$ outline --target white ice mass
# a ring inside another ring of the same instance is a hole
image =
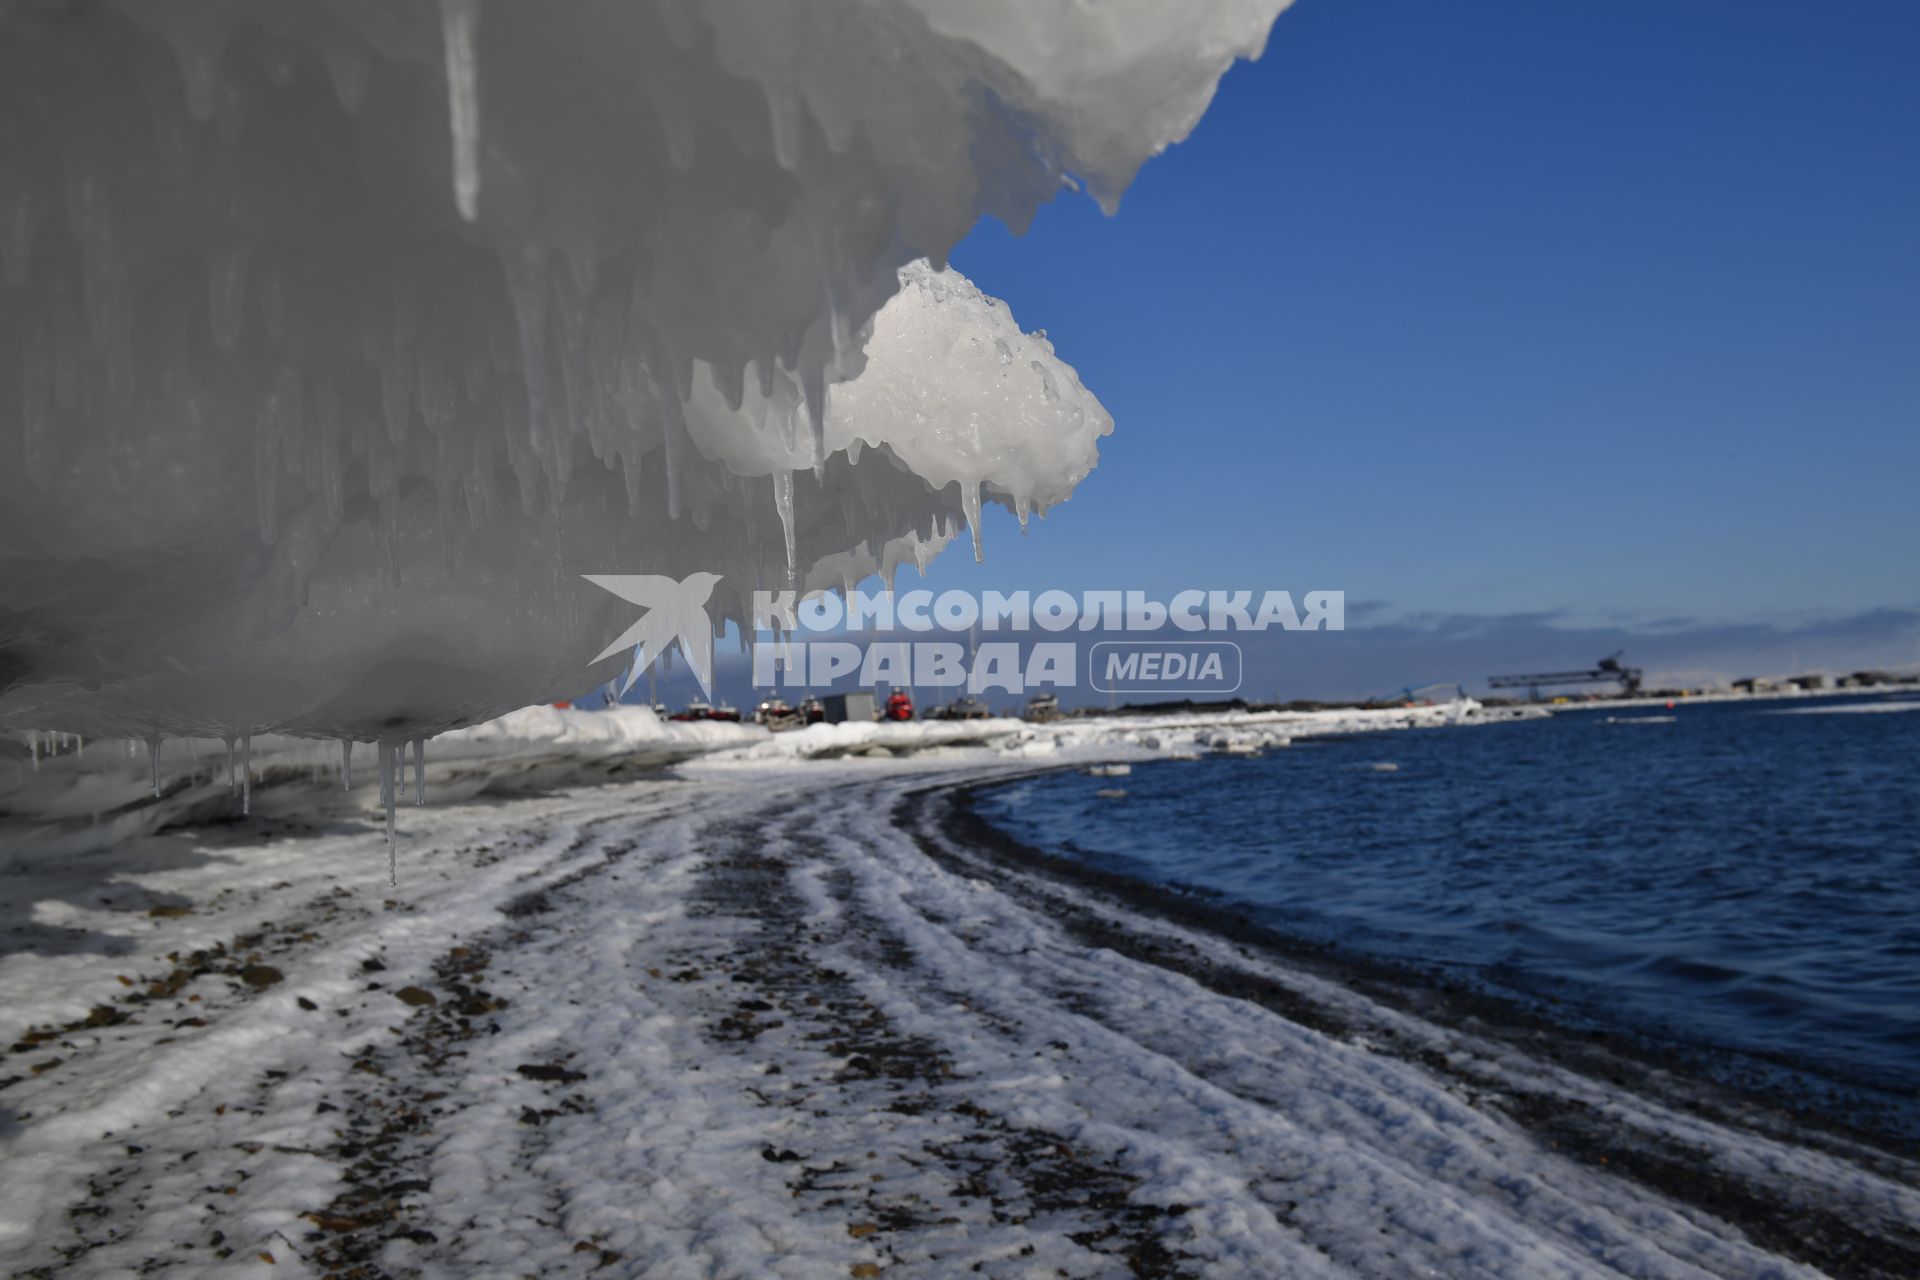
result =
[[[983,213],[1018,225],[1075,182],[1111,206],[1146,159],[1190,130],[1234,58],[1257,56],[1283,0],[965,0],[502,2],[498,0],[202,0],[0,3],[0,727],[146,740],[278,733],[398,744],[538,701],[574,696],[618,674],[619,657],[589,663],[633,618],[581,574],[718,574],[714,618],[744,618],[754,588],[831,587],[934,554],[996,501],[1025,518],[1065,499],[1093,466],[1111,420],[1043,335],[1023,333],[1005,306],[937,264]]]

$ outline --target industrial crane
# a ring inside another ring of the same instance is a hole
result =
[[[1641,669],[1622,666],[1620,662],[1624,649],[1600,660],[1592,670],[1492,676],[1488,682],[1490,688],[1528,688],[1531,701],[1540,701],[1540,687],[1545,686],[1608,683],[1619,683],[1623,696],[1633,696],[1640,691],[1643,673]]]

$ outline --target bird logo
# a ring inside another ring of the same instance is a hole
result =
[[[705,696],[711,696],[713,655],[711,623],[705,607],[721,575],[701,571],[678,581],[663,575],[583,575],[586,580],[649,611],[593,660],[595,664],[624,650],[634,650],[634,660],[619,692],[623,697],[643,672],[677,641]]]

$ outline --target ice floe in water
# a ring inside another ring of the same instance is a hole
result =
[[[140,739],[285,733],[400,744],[525,704],[577,694],[617,674],[618,658],[589,662],[632,618],[582,573],[721,574],[712,616],[742,618],[754,587],[830,586],[928,557],[998,502],[1024,517],[1065,499],[1093,465],[1109,418],[1043,335],[1023,333],[1005,307],[936,265],[983,212],[1018,225],[1074,180],[1111,206],[1144,160],[1190,130],[1232,60],[1258,54],[1281,0],[1204,5],[816,0],[771,6],[655,0],[572,3],[102,3],[0,3],[0,476],[0,725]]]

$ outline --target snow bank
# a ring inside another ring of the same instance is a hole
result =
[[[648,708],[627,706],[591,711],[537,705],[386,753],[282,734],[237,740],[195,739],[85,741],[62,735],[26,734],[0,738],[0,854],[10,858],[78,854],[181,823],[223,821],[246,811],[314,817],[363,812],[387,799],[381,759],[387,759],[395,805],[572,785],[698,759],[702,769],[731,770],[861,759],[1047,765],[1247,753],[1284,748],[1297,737],[1492,722],[1510,717],[1464,699],[1434,707],[1308,712],[1226,712],[1074,718],[1037,725],[1014,719],[820,724],[777,734],[753,724],[663,721]]]
[[[445,734],[433,740],[434,757],[467,760],[531,751],[560,752],[592,756],[670,745],[687,751],[720,749],[766,738],[766,730],[757,726],[726,722],[671,722],[645,707],[623,706],[595,711],[535,705],[473,727]]]
[[[774,736],[723,752],[709,763],[763,765],[783,760],[828,760],[851,756],[890,758],[989,749],[1003,757],[1073,760],[1120,760],[1194,756],[1213,752],[1243,754],[1287,747],[1296,737],[1496,722],[1511,717],[1490,713],[1476,700],[1462,699],[1429,707],[1288,712],[1225,711],[1089,717],[1034,724],[1007,717],[977,720],[822,724]]]
[[[721,573],[716,612],[741,618],[754,588],[838,583],[934,553],[993,500],[1023,516],[1063,500],[1094,464],[1109,418],[1044,338],[938,263],[983,211],[1020,224],[1076,176],[1111,206],[1145,158],[1186,134],[1234,57],[1256,56],[1282,0],[1206,4],[811,0],[775,6],[654,0],[556,5],[107,1],[83,6],[0,3],[0,428],[0,726],[139,738],[287,733],[395,743],[584,691],[615,673],[588,661],[631,620],[624,605],[580,580],[581,573]]]

